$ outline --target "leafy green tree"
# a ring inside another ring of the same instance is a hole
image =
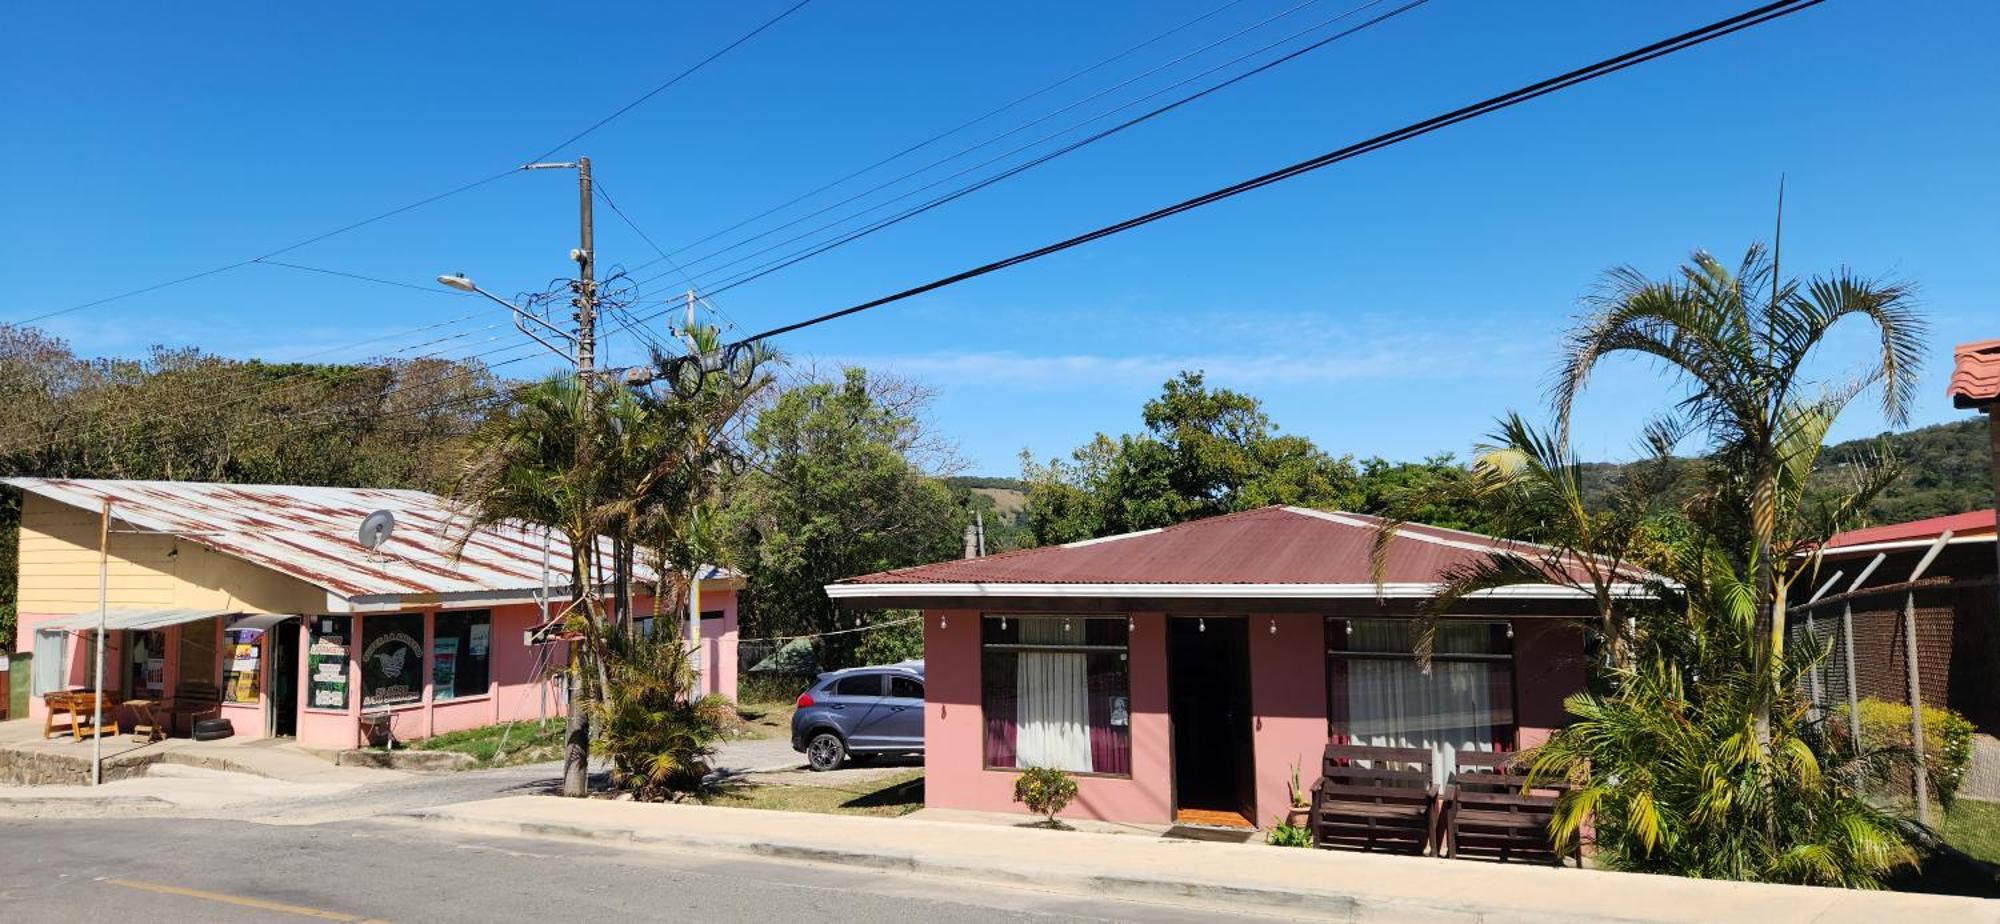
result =
[[[1766,703],[1757,720],[1760,745],[1769,743],[1770,706],[1780,692],[1777,676],[1784,659],[1784,614],[1791,586],[1818,563],[1802,554],[1871,501],[1896,475],[1892,466],[1865,463],[1849,466],[1857,488],[1844,496],[1815,497],[1810,489],[1827,433],[1840,413],[1869,386],[1881,385],[1881,410],[1891,422],[1902,422],[1917,385],[1925,327],[1907,285],[1866,280],[1846,271],[1800,280],[1783,277],[1773,254],[1754,244],[1734,269],[1700,251],[1671,278],[1657,281],[1630,267],[1612,270],[1593,299],[1594,311],[1568,338],[1552,394],[1560,427],[1566,435],[1573,407],[1600,361],[1626,353],[1658,362],[1688,390],[1663,425],[1669,431],[1703,433],[1713,450],[1702,514],[1707,531],[1738,573],[1747,574],[1760,632],[1747,654],[1762,665]],[[1873,326],[1877,350],[1866,368],[1833,384],[1816,387],[1804,369],[1836,324],[1853,318]]]
[[[855,618],[836,609],[821,588],[826,584],[853,575],[953,558],[962,552],[964,512],[945,485],[922,470],[913,457],[926,440],[916,408],[889,383],[873,380],[860,368],[847,368],[837,380],[814,380],[786,389],[758,414],[744,437],[744,470],[732,483],[717,533],[747,578],[744,607],[752,633],[772,635],[814,634],[854,628]],[[826,637],[820,663],[830,667],[851,664],[860,632]]]
[[[1147,432],[1113,439],[1101,434],[1071,453],[1071,459],[1038,464],[1023,454],[1024,480],[1029,483],[1028,528],[1034,542],[1048,544],[1163,526],[1197,518],[1276,504],[1337,507],[1353,496],[1358,477],[1350,459],[1331,457],[1302,436],[1280,434],[1256,398],[1226,389],[1209,389],[1200,372],[1183,372],[1164,384],[1162,394],[1146,403],[1141,414]]]

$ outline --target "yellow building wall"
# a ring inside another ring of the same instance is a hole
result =
[[[123,533],[114,508],[109,546],[108,593],[110,607],[201,608],[273,613],[316,614],[326,611],[326,592],[311,584],[171,536]],[[98,606],[99,512],[70,506],[24,491],[19,536],[19,577],[18,610],[23,614],[68,614],[92,611]]]

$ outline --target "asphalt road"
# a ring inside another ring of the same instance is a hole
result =
[[[504,922],[534,920],[754,922],[966,922],[1040,920],[1213,921],[1217,915],[1149,903],[1105,900],[851,868],[633,849],[569,841],[471,836],[377,818],[302,825],[182,818],[53,818],[0,822],[0,918],[27,921],[304,921]]]

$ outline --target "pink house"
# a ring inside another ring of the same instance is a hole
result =
[[[550,674],[568,659],[565,643],[546,638],[543,595],[552,613],[561,610],[567,546],[560,537],[525,528],[482,529],[459,549],[451,508],[439,497],[417,491],[259,485],[9,478],[23,496],[19,543],[18,650],[32,653],[30,717],[39,722],[47,715],[44,694],[91,687],[99,600],[99,542],[107,538],[105,688],[117,700],[216,700],[238,737],[287,737],[313,748],[346,749],[364,743],[367,728],[385,724],[400,741],[501,722],[563,714],[562,691]],[[707,691],[734,696],[737,575],[711,568],[702,579],[703,680]],[[358,540],[363,519],[386,510],[396,524],[386,540],[369,549]],[[109,532],[101,532],[105,501],[110,503]],[[129,727],[130,708],[117,715]]]
[[[1284,815],[1294,765],[1309,786],[1328,742],[1431,748],[1443,773],[1459,751],[1509,750],[1536,745],[1564,721],[1563,698],[1583,688],[1588,657],[1581,622],[1592,611],[1580,594],[1558,586],[1513,587],[1485,594],[1450,614],[1437,633],[1433,664],[1423,671],[1412,656],[1412,618],[1448,569],[1497,553],[1544,551],[1464,532],[1411,524],[1391,540],[1380,585],[1370,565],[1379,522],[1370,516],[1273,506],[1142,532],[856,577],[826,587],[844,607],[922,609],[926,659],[926,802],[930,807],[1022,812],[1010,799],[1015,771],[1030,765],[1059,767],[1076,775],[1080,793],[1067,813],[1104,820],[1145,823],[1196,822],[1265,826]]]

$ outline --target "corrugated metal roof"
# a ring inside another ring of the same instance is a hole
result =
[[[2000,339],[1995,339],[1958,345],[1955,349],[1954,368],[1947,391],[1957,407],[1965,408],[1982,406],[2000,400]]]
[[[1864,546],[1874,547],[1882,543],[1917,542],[1933,540],[1949,529],[1958,540],[1983,537],[1991,540],[1996,530],[1996,515],[1993,509],[1982,510],[1860,529],[1839,533],[1829,539],[1821,554],[1832,555]]]
[[[1368,515],[1275,506],[1187,522],[1170,527],[1069,544],[938,563],[850,578],[833,585],[969,584],[1208,585],[1374,585],[1371,554],[1381,520]],[[1411,524],[1400,528],[1391,543],[1382,580],[1389,584],[1436,584],[1452,568],[1484,560],[1494,552],[1541,556],[1549,549],[1461,531]]]
[[[442,497],[413,490],[16,477],[4,479],[5,484],[75,507],[96,512],[106,496],[113,501],[114,526],[172,535],[297,578],[345,599],[379,596],[469,594],[532,590],[542,585],[542,531],[536,527],[508,526],[478,530],[457,559],[451,554],[465,522]],[[390,539],[375,551],[361,546],[357,533],[363,518],[375,510],[391,510],[397,523]],[[559,532],[550,537],[550,560],[557,586],[567,572],[568,546]],[[654,572],[641,562],[638,580],[652,582]],[[720,576],[712,567],[703,579]]]

